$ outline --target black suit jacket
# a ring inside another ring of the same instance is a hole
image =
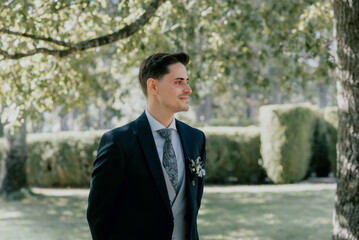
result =
[[[142,240],[146,239],[161,240],[171,240],[174,222],[165,181],[150,126],[144,112],[138,119],[124,126],[110,131],[104,134],[101,140],[96,159],[93,168],[90,191],[88,202],[87,217],[93,239],[105,239]],[[197,223],[197,217],[203,192],[204,179],[190,173],[188,158],[195,159],[200,156],[205,164],[205,136],[202,132],[176,120],[176,125],[181,141],[184,153],[186,177],[187,211],[186,217],[189,231],[186,235],[191,240],[198,240]]]

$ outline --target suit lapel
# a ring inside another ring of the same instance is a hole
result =
[[[169,199],[166,185],[160,161],[158,155],[156,147],[151,130],[150,125],[144,112],[135,122],[134,134],[138,137],[139,141],[144,153],[147,163],[155,181],[160,193],[166,207],[172,216],[172,212]]]
[[[191,183],[193,179],[193,177],[189,170],[189,159],[188,161],[189,156],[193,156],[191,151],[192,147],[190,145],[191,141],[191,137],[187,130],[185,129],[186,127],[183,123],[177,120],[176,121],[176,125],[180,138],[183,149],[184,155],[184,165],[186,177],[186,186],[189,194],[189,198],[190,202],[195,201],[195,189]],[[191,203],[189,206],[191,210],[192,211],[193,211],[193,207]]]

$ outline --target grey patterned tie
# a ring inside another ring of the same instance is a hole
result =
[[[169,177],[171,183],[175,191],[177,192],[178,175],[178,171],[176,158],[174,150],[172,143],[172,138],[171,129],[165,128],[161,129],[157,130],[157,131],[161,137],[165,139],[164,147],[163,152],[163,165]]]

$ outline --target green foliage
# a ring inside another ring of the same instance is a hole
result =
[[[100,139],[104,131],[90,131],[86,132],[70,132],[29,134],[27,142],[28,146],[27,172],[27,176],[29,184],[35,186],[60,186],[64,187],[69,186],[83,186],[88,187],[93,163],[95,159]],[[245,128],[232,128],[218,127],[204,128],[207,138],[207,174],[206,179],[207,183],[258,183],[262,182],[265,176],[264,170],[258,163],[260,156],[259,130],[256,126],[252,126]],[[2,139],[0,139],[0,144],[2,144]],[[2,146],[4,145],[0,145],[0,153]]]
[[[88,187],[89,185],[93,162],[96,156],[100,138],[104,131],[94,131],[90,132],[68,132],[54,133],[30,134],[27,141],[28,145],[27,175],[29,184],[37,186],[84,186]]]
[[[41,54],[17,60],[3,60],[0,66],[0,95],[1,105],[11,110],[11,115],[5,119],[10,122],[20,118],[24,115],[34,117],[59,105],[69,108],[76,106],[84,106],[89,97],[103,96],[103,92],[107,93],[105,102],[113,102],[122,97],[111,97],[116,90],[121,89],[126,93],[126,86],[122,82],[121,74],[135,66],[137,68],[144,57],[154,52],[164,51],[171,52],[183,50],[189,53],[192,59],[188,69],[192,87],[198,97],[234,89],[269,87],[274,84],[281,86],[281,90],[289,91],[295,87],[304,86],[307,80],[324,81],[330,73],[328,66],[333,66],[329,48],[332,37],[332,13],[329,0],[321,1],[306,0],[300,1],[291,1],[261,0],[215,1],[202,0],[196,1],[174,0],[163,3],[149,23],[132,36],[107,46],[77,53],[63,59]],[[70,45],[87,39],[109,34],[132,22],[142,13],[149,2],[136,0],[130,1],[79,1],[63,0],[37,1],[33,0],[23,1],[14,1],[0,2],[0,29],[4,28],[19,33],[24,33],[44,38],[50,37]],[[62,48],[53,42],[14,34],[2,33],[0,37],[0,49],[10,53],[29,51],[35,48]],[[310,60],[314,61],[318,66],[307,64]]]
[[[0,120],[0,137],[3,137],[4,133],[3,125]]]
[[[329,158],[331,169],[331,170],[334,174],[336,173],[337,161],[337,155],[336,146],[338,139],[338,127],[339,123],[338,112],[338,107],[326,107],[324,111],[324,117],[326,124],[327,128],[327,132],[329,140]]]
[[[270,105],[261,107],[259,121],[260,121],[261,143],[261,154],[263,158],[263,165],[266,170],[268,177],[275,183],[291,183],[299,181],[306,175],[311,156],[313,135],[315,128],[315,116],[313,113],[313,106],[305,104],[295,104],[291,105]]]
[[[328,134],[327,125],[323,117],[323,115],[319,109],[313,109],[313,113],[315,116],[314,130],[313,135],[312,154],[308,170],[308,174],[314,174],[319,177],[324,177],[328,176],[328,175],[331,170],[331,165],[329,159],[329,141]]]
[[[197,124],[194,125],[197,127],[211,126],[220,127],[225,126],[230,127],[239,127],[237,126],[244,127],[254,125],[258,125],[258,123],[256,119],[252,119],[242,118],[243,119],[234,118],[230,119],[226,118],[211,118],[210,120],[205,122],[201,122]]]
[[[264,169],[260,166],[258,162],[260,158],[260,139],[258,127],[250,126],[245,128],[233,127],[209,127],[203,129],[207,138],[207,142],[206,183],[234,183],[251,184],[264,182],[265,174]]]
[[[119,78],[116,74],[123,71],[118,62],[128,61],[119,57],[117,61],[111,62],[111,56],[116,54],[116,50],[122,50],[113,44],[104,47],[76,53],[64,58],[59,58],[43,54],[12,60],[7,59],[1,61],[0,70],[0,107],[4,107],[8,113],[2,116],[2,121],[13,123],[24,116],[36,119],[41,113],[53,110],[55,106],[62,106],[66,109],[71,109],[75,107],[84,107],[90,97],[96,98],[105,92],[109,95],[119,88]],[[0,3],[0,29],[6,29],[19,34],[1,33],[0,38],[0,49],[12,54],[16,52],[28,52],[35,48],[63,49],[62,47],[45,39],[52,38],[70,45],[85,40],[111,33],[133,22],[143,11],[150,1],[120,1],[116,4],[106,0],[96,1],[35,1],[7,1]]]

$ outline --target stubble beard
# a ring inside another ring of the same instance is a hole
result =
[[[184,106],[185,105],[180,105],[174,106],[169,104],[166,106],[167,108],[172,110],[174,114],[175,113],[182,112],[187,112],[189,109],[189,105],[188,103]]]
[[[189,103],[188,102],[184,105],[179,106],[180,110],[179,112],[187,112],[189,109]]]

